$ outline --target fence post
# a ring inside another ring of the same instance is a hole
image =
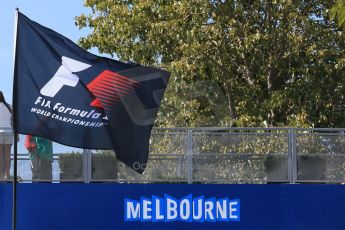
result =
[[[1,143],[2,145],[2,151],[3,155],[2,153],[2,159],[0,159],[2,163],[3,162],[5,162],[5,153],[4,155],[5,149],[5,145]],[[4,177],[5,173],[5,167],[3,167],[1,168],[2,172],[1,170],[1,175],[3,175]],[[4,163],[2,164],[5,165]]]
[[[92,171],[91,158],[92,157],[91,150],[85,149],[83,149],[83,175],[84,183],[90,183],[92,175]]]
[[[192,184],[193,182],[193,141],[192,130],[188,130],[187,135],[187,153],[186,151],[187,159],[187,180],[188,184]]]
[[[295,184],[297,180],[297,145],[296,130],[292,128],[288,130],[288,175],[289,181],[291,184]]]

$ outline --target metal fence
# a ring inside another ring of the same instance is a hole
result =
[[[145,173],[141,175],[123,164],[117,161],[114,153],[110,151],[77,150],[65,148],[61,151],[58,147],[54,146],[54,162],[46,161],[34,166],[30,163],[29,155],[23,150],[19,153],[18,164],[18,170],[19,180],[23,182],[86,182],[145,183],[341,183],[345,182],[345,129],[306,129],[284,128],[173,128],[171,129],[154,129],[150,141],[150,152],[149,159]],[[4,161],[4,145],[0,143],[0,163]],[[24,138],[22,135],[19,146],[23,145]],[[3,130],[0,135],[9,134]],[[0,172],[5,168],[0,165]],[[33,173],[40,176],[33,178]]]

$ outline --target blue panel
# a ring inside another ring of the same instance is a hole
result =
[[[0,230],[9,230],[11,229],[12,219],[11,220],[12,212],[12,185],[10,184],[6,184],[0,183]]]
[[[193,228],[204,229],[226,229],[243,230],[254,229],[277,230],[323,230],[327,229],[338,230],[345,230],[345,186],[339,185],[195,185],[149,184],[145,185],[107,184],[18,184],[18,230],[73,230],[80,229],[84,230],[131,229],[148,229],[152,230],[159,229],[169,230]],[[140,222],[140,219],[131,223],[125,221],[124,204],[125,199],[140,201],[142,196],[151,199],[153,195],[164,199],[164,193],[178,200],[182,199],[191,193],[193,199],[203,195],[205,201],[210,198],[235,200],[240,199],[240,221],[192,222],[193,223],[179,221],[169,222],[162,221],[158,222]],[[0,230],[10,230],[11,216],[11,184],[0,184]]]

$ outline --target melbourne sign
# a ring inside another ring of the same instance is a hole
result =
[[[124,220],[127,221],[152,222],[162,222],[160,221],[169,222],[173,221],[192,222],[203,222],[236,221],[240,221],[240,199],[221,198],[217,199],[214,197],[206,199],[204,196],[199,196],[194,199],[192,194],[186,196],[180,199],[175,198],[165,193],[164,197],[161,197],[153,195],[151,198],[141,197],[140,200],[126,199],[124,201]]]

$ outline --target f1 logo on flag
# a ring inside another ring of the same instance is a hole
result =
[[[108,70],[104,70],[101,74],[97,76],[94,80],[87,85],[88,90],[97,98],[91,102],[90,106],[99,107],[110,111],[111,106],[119,102],[120,98],[128,94],[134,90],[134,88],[139,87],[140,83],[134,80],[129,79],[116,73],[112,72]],[[55,74],[44,86],[40,91],[42,95],[50,97],[55,97],[58,92],[65,86],[76,87],[79,81],[79,77],[75,73],[85,70],[91,67],[91,65],[63,56],[62,57],[62,64],[59,68]]]

